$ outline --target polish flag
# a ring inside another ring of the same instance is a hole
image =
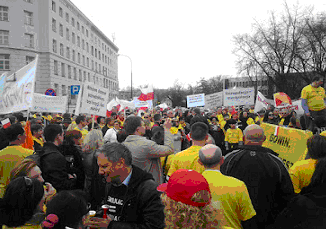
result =
[[[153,87],[154,86],[150,85],[146,88],[141,89],[142,93],[141,94],[138,98],[138,100],[142,101],[153,100],[154,100],[154,96]]]
[[[280,126],[276,126],[275,128],[274,135],[277,136],[278,136],[279,132],[279,130]]]
[[[11,124],[9,118],[7,118],[3,120],[2,119],[1,123],[4,129],[8,128]]]

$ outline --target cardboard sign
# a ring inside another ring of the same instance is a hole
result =
[[[194,94],[196,95],[191,95],[187,96],[187,105],[188,109],[190,107],[205,106],[205,94]]]
[[[207,95],[205,95],[205,109],[213,109],[215,107],[221,107],[223,104],[223,92],[218,92],[213,94]]]
[[[248,105],[246,106],[254,105],[255,101],[254,94],[254,88],[239,88],[235,89],[227,89],[223,90],[223,99],[224,97],[223,105],[226,106],[235,106]]]
[[[81,101],[81,105],[79,109],[79,113],[83,113],[88,114],[101,116],[105,117],[106,115],[108,99],[109,98],[108,93],[108,89],[101,87],[100,86],[88,83],[84,83],[83,89],[82,90]]]
[[[31,108],[31,111],[38,112],[57,113],[64,113],[66,112],[67,100],[67,96],[57,96],[45,95],[37,93],[34,93],[33,102],[33,104]]]
[[[301,159],[305,152],[307,148],[306,143],[308,138],[312,137],[312,131],[307,131],[279,126],[266,123],[262,123],[260,126],[264,129],[264,131],[266,138],[265,143],[264,141],[263,146],[271,149],[275,152],[279,154],[279,156],[283,161],[285,165],[289,168],[297,161]]]

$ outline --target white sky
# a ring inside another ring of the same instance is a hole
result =
[[[251,26],[255,19],[261,22],[266,19],[269,11],[273,10],[280,11],[284,9],[282,0],[235,0],[231,1],[223,0],[111,0],[70,0],[112,41],[113,32],[115,36],[115,43],[119,49],[119,53],[129,56],[132,60],[133,87],[146,84],[152,83],[155,88],[169,88],[177,78],[183,85],[194,84],[202,77],[207,79],[217,75],[227,75],[236,76],[235,57],[232,53],[233,48],[232,35],[250,32]],[[130,62],[128,58],[121,56],[118,60],[118,73],[120,89],[130,86]],[[300,6],[314,6],[316,11],[326,11],[326,1],[318,0],[298,0]],[[288,5],[291,6],[298,2],[295,0],[287,0]]]

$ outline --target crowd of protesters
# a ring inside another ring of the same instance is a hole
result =
[[[7,115],[1,119],[9,119],[11,126],[0,128],[0,224],[5,228],[150,228],[295,228],[326,228],[326,200],[322,191],[325,183],[326,139],[320,131],[324,126],[324,118],[314,120],[315,127],[314,134],[307,142],[308,153],[307,160],[299,161],[288,170],[275,152],[262,146],[266,138],[261,123],[266,123],[306,130],[305,118],[298,117],[294,110],[280,109],[270,106],[255,113],[252,107],[220,107],[212,110],[175,108],[143,110],[126,109],[117,113],[113,112],[107,117],[81,115],[36,113],[27,118],[21,113]],[[27,139],[32,139],[32,146],[28,146]],[[91,210],[95,211],[91,218],[89,214]]]

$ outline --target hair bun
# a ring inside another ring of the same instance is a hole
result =
[[[53,228],[55,225],[56,224],[58,223],[59,219],[57,215],[53,214],[49,214],[46,218],[44,222],[43,220],[42,227],[49,228]]]

